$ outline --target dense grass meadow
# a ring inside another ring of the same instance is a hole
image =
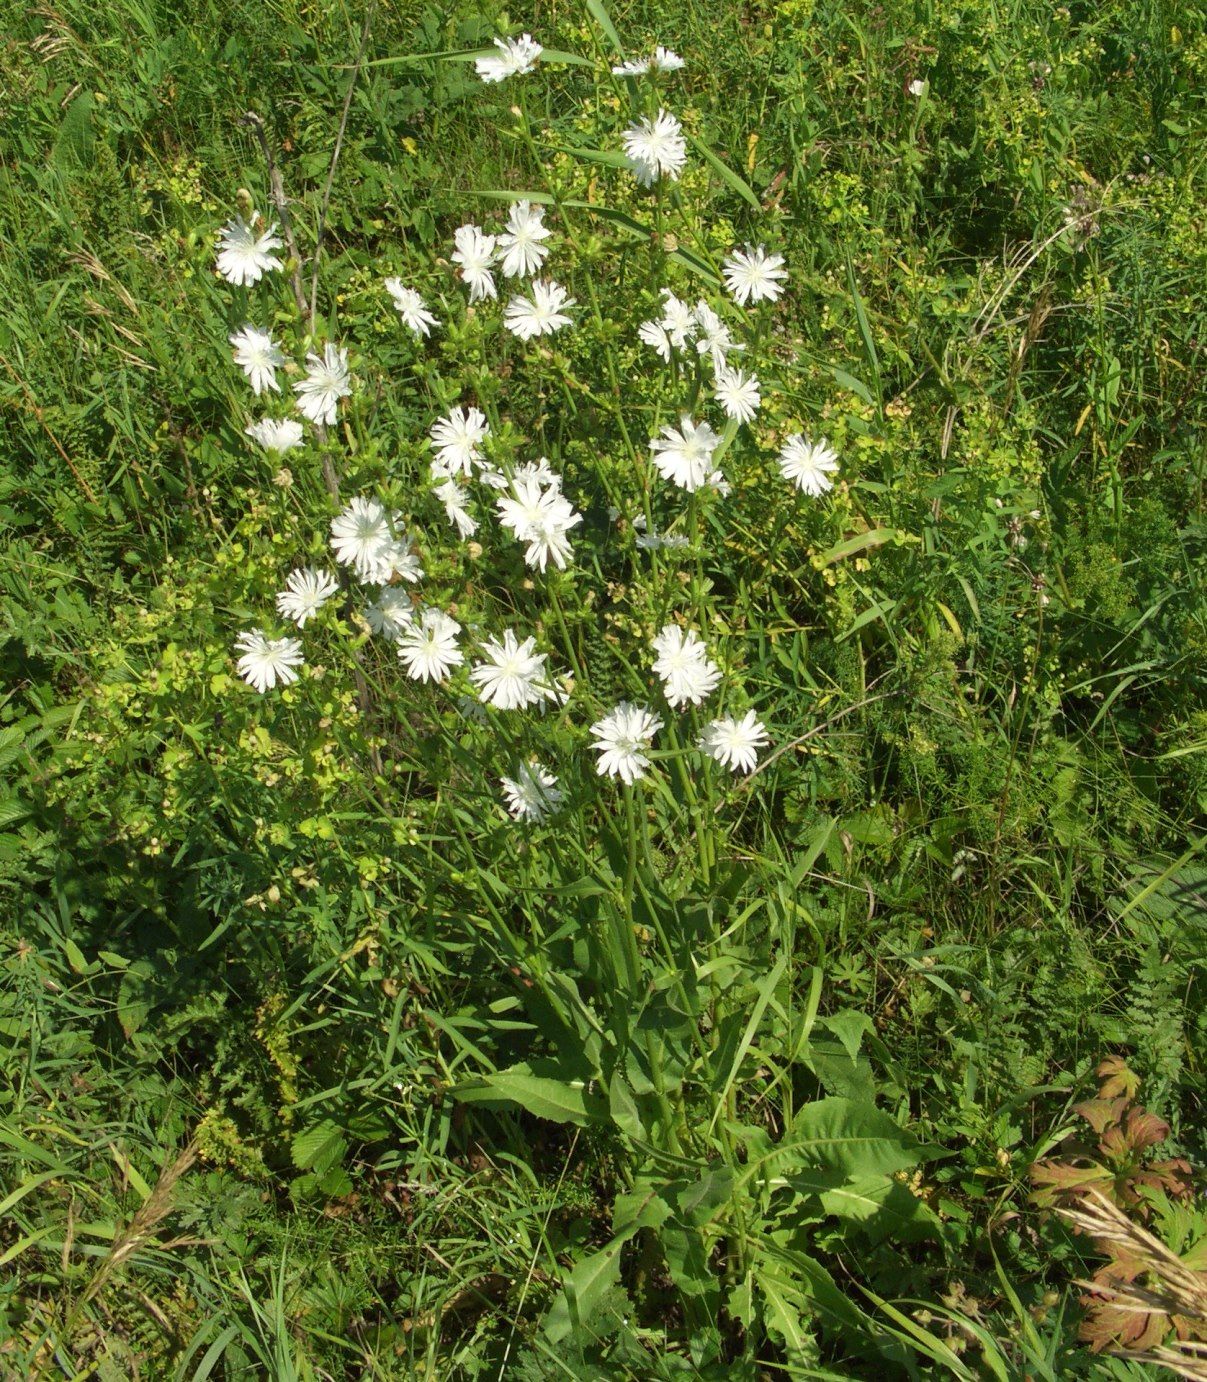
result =
[[[1207,6],[1200,0],[548,0],[506,11],[487,0],[6,2],[0,40],[0,1377],[19,1379],[343,1379],[1206,1378],[1207,1345]]]

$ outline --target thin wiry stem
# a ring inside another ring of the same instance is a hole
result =
[[[249,110],[243,118],[243,123],[250,127],[256,136],[268,172],[270,193],[284,233],[291,264],[291,282],[298,313],[304,319],[306,315],[306,301],[301,276],[301,261],[282,177],[269,143],[264,120],[259,114]]]
[[[309,307],[310,332],[313,336],[315,330],[318,283],[320,260],[326,226],[326,222],[336,170],[341,153],[352,101],[370,34],[375,6],[371,3],[366,11],[359,44],[343,106],[335,143],[319,210],[313,258]]]

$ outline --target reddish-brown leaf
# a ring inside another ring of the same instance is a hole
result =
[[[1100,1082],[1099,1097],[1106,1100],[1120,1095],[1129,1101],[1137,1096],[1140,1085],[1140,1077],[1128,1067],[1124,1059],[1119,1056],[1108,1056],[1101,1061],[1096,1070]]]

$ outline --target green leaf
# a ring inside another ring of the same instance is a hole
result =
[[[347,1149],[347,1144],[340,1127],[328,1119],[323,1121],[297,1134],[291,1143],[291,1154],[294,1165],[300,1170],[309,1170],[321,1177],[340,1163]]]
[[[757,196],[741,176],[718,157],[709,146],[697,137],[689,133],[687,137],[692,145],[704,160],[728,186],[756,210],[761,211],[762,206]]]
[[[569,1082],[532,1074],[528,1065],[517,1065],[507,1070],[486,1076],[480,1081],[465,1084],[452,1090],[455,1097],[464,1103],[491,1104],[515,1103],[536,1116],[560,1123],[571,1123],[581,1126],[608,1121],[608,1108],[598,1095],[589,1095],[583,1081]]]
[[[588,12],[602,31],[617,54],[623,58],[624,54],[623,45],[605,6],[601,0],[586,0],[586,7]]]
[[[718,1095],[709,1127],[710,1134],[726,1104],[729,1093],[740,1072],[741,1065],[753,1041],[764,1012],[786,966],[788,957],[782,954],[771,973],[764,978],[757,988],[758,996],[724,1083]]]
[[[854,1338],[866,1338],[872,1333],[866,1316],[838,1287],[828,1270],[811,1256],[789,1245],[787,1231],[764,1236],[757,1239],[754,1263],[755,1282],[776,1319],[773,1327],[786,1342],[806,1337],[801,1318],[820,1317],[830,1328],[840,1329]]]
[[[163,994],[162,978],[150,960],[140,959],[131,964],[124,972],[118,989],[117,1010],[118,1019],[126,1036],[131,1038],[143,1026],[149,1014]]]
[[[557,152],[573,157],[580,161],[598,164],[626,171],[632,166],[628,155],[615,151],[602,150],[581,146],[559,146]],[[603,208],[596,208],[602,212]]]
[[[620,1072],[615,1071],[609,1084],[609,1110],[613,1121],[620,1130],[634,1137],[643,1137],[646,1133],[637,1103],[633,1095]]]
[[[812,1341],[812,1335],[801,1322],[803,1295],[791,1284],[782,1279],[764,1273],[757,1279],[764,1298],[766,1312],[765,1323],[769,1333],[780,1341],[789,1357],[805,1353]]]
[[[789,1177],[792,1188],[802,1195],[816,1197],[824,1211],[847,1223],[856,1224],[875,1243],[889,1236],[908,1241],[941,1237],[941,1222],[930,1208],[899,1181],[889,1176],[861,1177],[836,1186],[826,1173],[806,1173]]]
[[[612,1228],[615,1234],[630,1234],[640,1228],[659,1228],[672,1213],[671,1207],[663,1197],[658,1186],[647,1178],[638,1178],[632,1191],[618,1194],[614,1203]]]
[[[783,1141],[747,1170],[749,1174],[789,1175],[805,1169],[825,1169],[849,1181],[864,1176],[885,1175],[914,1166],[925,1156],[925,1149],[890,1116],[869,1103],[829,1097],[806,1105],[798,1111]]]
[[[594,62],[586,57],[560,50],[544,49],[540,57],[541,64],[550,63],[558,65],[566,65],[586,67],[595,67]]]
[[[865,402],[874,407],[875,400],[870,389],[862,382],[846,371],[834,366],[828,366],[829,373],[840,386],[854,393]]]
[[[714,1297],[718,1296],[719,1280],[712,1267],[704,1236],[699,1229],[672,1222],[662,1227],[660,1240],[669,1273],[677,1288],[689,1297]]]
[[[819,563],[824,566],[891,541],[896,543],[902,536],[898,530],[890,528],[878,528],[857,535],[836,545],[823,554]]]
[[[868,1014],[848,1009],[832,1015],[820,1018],[817,1024],[828,1029],[838,1038],[853,1062],[858,1058],[863,1038],[868,1032],[874,1032],[874,1024]]]
[[[715,1211],[733,1200],[734,1176],[730,1167],[718,1166],[709,1169],[704,1176],[679,1191],[675,1197],[675,1201],[679,1216],[684,1222],[700,1226],[707,1224],[715,1215]]]
[[[878,402],[881,392],[881,376],[878,355],[863,301],[859,292],[852,261],[848,252],[846,264],[849,288],[856,315],[857,324],[871,369],[875,383],[875,395]]]
[[[572,1334],[579,1335],[589,1326],[599,1304],[609,1291],[620,1282],[620,1256],[624,1245],[638,1228],[634,1224],[630,1229],[618,1235],[603,1249],[584,1258],[565,1277],[562,1291],[554,1301],[545,1317],[544,1334],[552,1342],[557,1343]]]

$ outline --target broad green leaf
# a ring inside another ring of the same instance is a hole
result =
[[[291,1155],[294,1165],[301,1170],[310,1170],[320,1177],[339,1163],[347,1149],[347,1143],[340,1128],[329,1120],[325,1120],[299,1133],[294,1137],[291,1146]]]
[[[868,1318],[838,1287],[828,1270],[810,1255],[791,1246],[789,1231],[783,1231],[773,1234],[762,1234],[755,1241],[754,1275],[761,1292],[770,1283],[779,1300],[792,1307],[798,1330],[801,1312],[818,1316],[829,1326],[857,1338],[870,1334]]]
[[[141,1028],[150,1012],[163,996],[162,977],[150,960],[138,959],[125,970],[118,990],[117,1013],[119,1021],[126,1036],[131,1038]]]
[[[829,1170],[851,1180],[861,1176],[884,1175],[915,1166],[926,1151],[888,1115],[869,1103],[829,1097],[804,1106],[797,1113],[782,1142],[747,1171],[783,1177],[808,1168]]]
[[[560,1123],[571,1123],[581,1126],[608,1120],[608,1109],[599,1095],[589,1095],[583,1081],[564,1081],[532,1074],[526,1065],[518,1065],[507,1070],[486,1076],[480,1081],[457,1087],[452,1094],[462,1102],[485,1104],[514,1103],[536,1116]]]
[[[838,1038],[853,1061],[857,1059],[864,1036],[869,1032],[874,1032],[874,1024],[868,1014],[848,1009],[835,1014],[823,1017],[818,1020],[818,1025],[826,1028]]]
[[[756,1281],[764,1301],[766,1327],[769,1333],[780,1341],[789,1359],[810,1351],[814,1336],[805,1326],[804,1320],[808,1315],[808,1300],[798,1283],[785,1276],[771,1271],[765,1265],[757,1274]]]
[[[671,1207],[662,1196],[659,1186],[646,1178],[638,1178],[632,1191],[618,1194],[614,1203],[612,1227],[615,1234],[631,1233],[640,1228],[659,1228],[672,1213]]]
[[[629,1230],[616,1236],[605,1248],[584,1258],[566,1276],[561,1294],[555,1299],[545,1317],[544,1335],[555,1344],[572,1334],[581,1336],[583,1329],[590,1329],[590,1323],[601,1300],[620,1280],[620,1257],[624,1244],[638,1230],[635,1223]]]
[[[711,1168],[698,1180],[679,1190],[675,1197],[675,1202],[680,1218],[687,1223],[703,1226],[715,1217],[715,1211],[733,1200],[734,1176],[732,1170],[724,1165]]]
[[[863,1232],[875,1242],[890,1237],[911,1241],[941,1236],[941,1222],[931,1209],[898,1180],[886,1175],[858,1178],[836,1186],[827,1174],[807,1172],[789,1177],[789,1184],[800,1194],[817,1198],[825,1212],[847,1222],[858,1224]]]
[[[660,1241],[669,1272],[677,1288],[686,1295],[693,1297],[714,1297],[718,1294],[719,1280],[711,1265],[707,1243],[704,1234],[697,1228],[670,1222],[664,1225],[660,1233]]]
[[[646,1131],[642,1123],[638,1106],[636,1100],[619,1071],[614,1072],[609,1085],[609,1110],[613,1121],[620,1130],[635,1137],[644,1136]]]

